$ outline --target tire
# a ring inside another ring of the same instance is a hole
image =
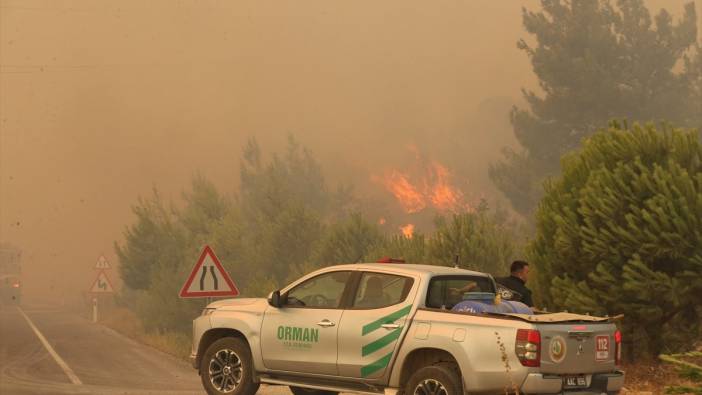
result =
[[[458,369],[454,364],[442,363],[436,365],[426,366],[416,371],[410,378],[404,392],[404,395],[463,395],[463,387]]]
[[[325,390],[321,390],[305,388],[301,387],[291,386],[289,388],[294,395],[337,395],[340,393],[338,392]]]
[[[209,395],[254,395],[261,384],[253,382],[253,364],[250,350],[248,344],[240,338],[226,337],[218,340],[211,344],[204,353],[200,363],[200,375],[203,386]]]

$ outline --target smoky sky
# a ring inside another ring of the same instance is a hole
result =
[[[236,191],[241,148],[250,136],[256,136],[265,152],[281,151],[291,133],[314,153],[324,167],[329,182],[354,183],[361,192],[377,187],[371,177],[387,168],[403,167],[413,157],[408,147],[417,145],[424,155],[446,164],[470,195],[499,199],[486,174],[489,163],[499,158],[502,146],[515,146],[506,112],[514,104],[522,105],[520,89],[538,87],[525,54],[516,48],[517,39],[528,38],[521,25],[521,6],[537,10],[538,1],[451,0],[335,1],[174,1],[0,0],[0,241],[10,242],[24,249],[24,281],[27,293],[44,296],[78,295],[89,287],[95,274],[92,268],[101,253],[116,265],[112,244],[134,220],[130,206],[156,186],[166,198],[177,200],[195,173],[202,173],[227,194]],[[683,2],[649,2],[679,15]],[[116,281],[116,269],[109,274]]]

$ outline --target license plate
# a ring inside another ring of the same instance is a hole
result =
[[[587,387],[587,383],[586,378],[585,376],[566,376],[564,377],[563,378],[563,384],[564,388],[582,388]]]

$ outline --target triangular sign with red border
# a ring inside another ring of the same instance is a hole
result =
[[[104,255],[100,255],[100,256],[97,261],[95,267],[95,269],[100,270],[106,270],[111,268],[111,267]]]
[[[239,291],[231,278],[225,270],[211,248],[206,245],[203,250],[197,262],[181,290],[179,294],[181,298],[209,297],[222,296],[239,296]]]
[[[114,289],[111,283],[104,270],[100,270],[97,275],[96,279],[91,287],[89,292],[94,293],[113,293]]]

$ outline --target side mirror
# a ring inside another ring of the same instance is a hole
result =
[[[281,291],[277,290],[272,292],[268,299],[268,301],[269,305],[273,307],[280,308],[281,306],[281,301],[280,292]]]

